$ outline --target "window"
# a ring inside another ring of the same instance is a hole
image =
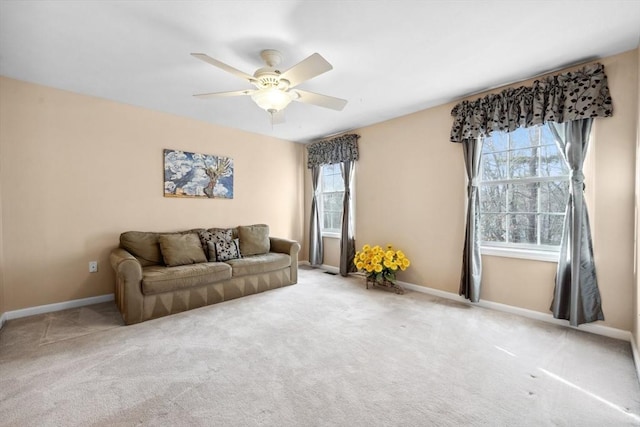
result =
[[[569,186],[569,170],[557,147],[553,135],[546,124],[533,127],[520,128],[512,132],[494,132],[483,140],[479,178],[480,224],[480,240],[484,253],[488,253],[485,248],[506,248],[510,249],[558,251],[561,239]]]
[[[321,170],[322,179],[321,180],[321,191],[320,206],[322,229],[323,233],[341,233],[341,222],[343,206],[344,184],[341,172],[341,166],[338,164],[322,165]]]

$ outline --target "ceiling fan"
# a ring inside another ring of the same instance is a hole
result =
[[[282,60],[282,56],[279,51],[271,49],[261,51],[260,56],[266,62],[266,67],[260,68],[250,75],[202,53],[192,53],[191,55],[247,81],[257,88],[237,91],[197,94],[193,96],[203,99],[218,97],[239,96],[248,95],[261,108],[267,111],[271,116],[272,125],[285,122],[283,109],[292,101],[296,101],[341,111],[348,102],[344,99],[328,96],[298,89],[294,89],[300,84],[332,69],[332,65],[325,60],[320,54],[315,53],[283,72],[277,69]]]

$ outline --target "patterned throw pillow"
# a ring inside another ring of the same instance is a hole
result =
[[[232,229],[212,229],[212,231],[202,230],[198,233],[204,250],[207,255],[210,262],[216,261],[215,252],[215,243],[221,243],[230,242],[232,239]],[[213,250],[210,250],[208,243],[211,242],[213,245]]]
[[[215,243],[216,260],[221,262],[224,261],[240,258],[239,239],[234,239],[227,242],[220,243],[220,242]]]

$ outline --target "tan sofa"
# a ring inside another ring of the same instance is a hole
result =
[[[120,246],[111,252],[110,261],[116,275],[115,294],[116,303],[127,325],[257,293],[297,283],[299,242],[269,236],[268,225],[258,224],[230,229],[196,229],[168,233],[131,231],[120,234]]]

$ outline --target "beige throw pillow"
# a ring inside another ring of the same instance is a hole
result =
[[[158,237],[158,240],[164,261],[167,266],[175,266],[192,264],[196,263],[207,262],[207,258],[203,250],[198,234],[193,233],[187,234],[163,234]]]
[[[240,246],[240,251],[242,256],[256,255],[268,253],[270,250],[269,229],[268,225],[262,224],[255,224],[257,225],[245,226],[238,226],[238,234]]]
[[[159,233],[149,232],[130,231],[120,234],[120,246],[138,259],[143,267],[144,266],[163,264],[163,260],[158,243],[158,237]]]

